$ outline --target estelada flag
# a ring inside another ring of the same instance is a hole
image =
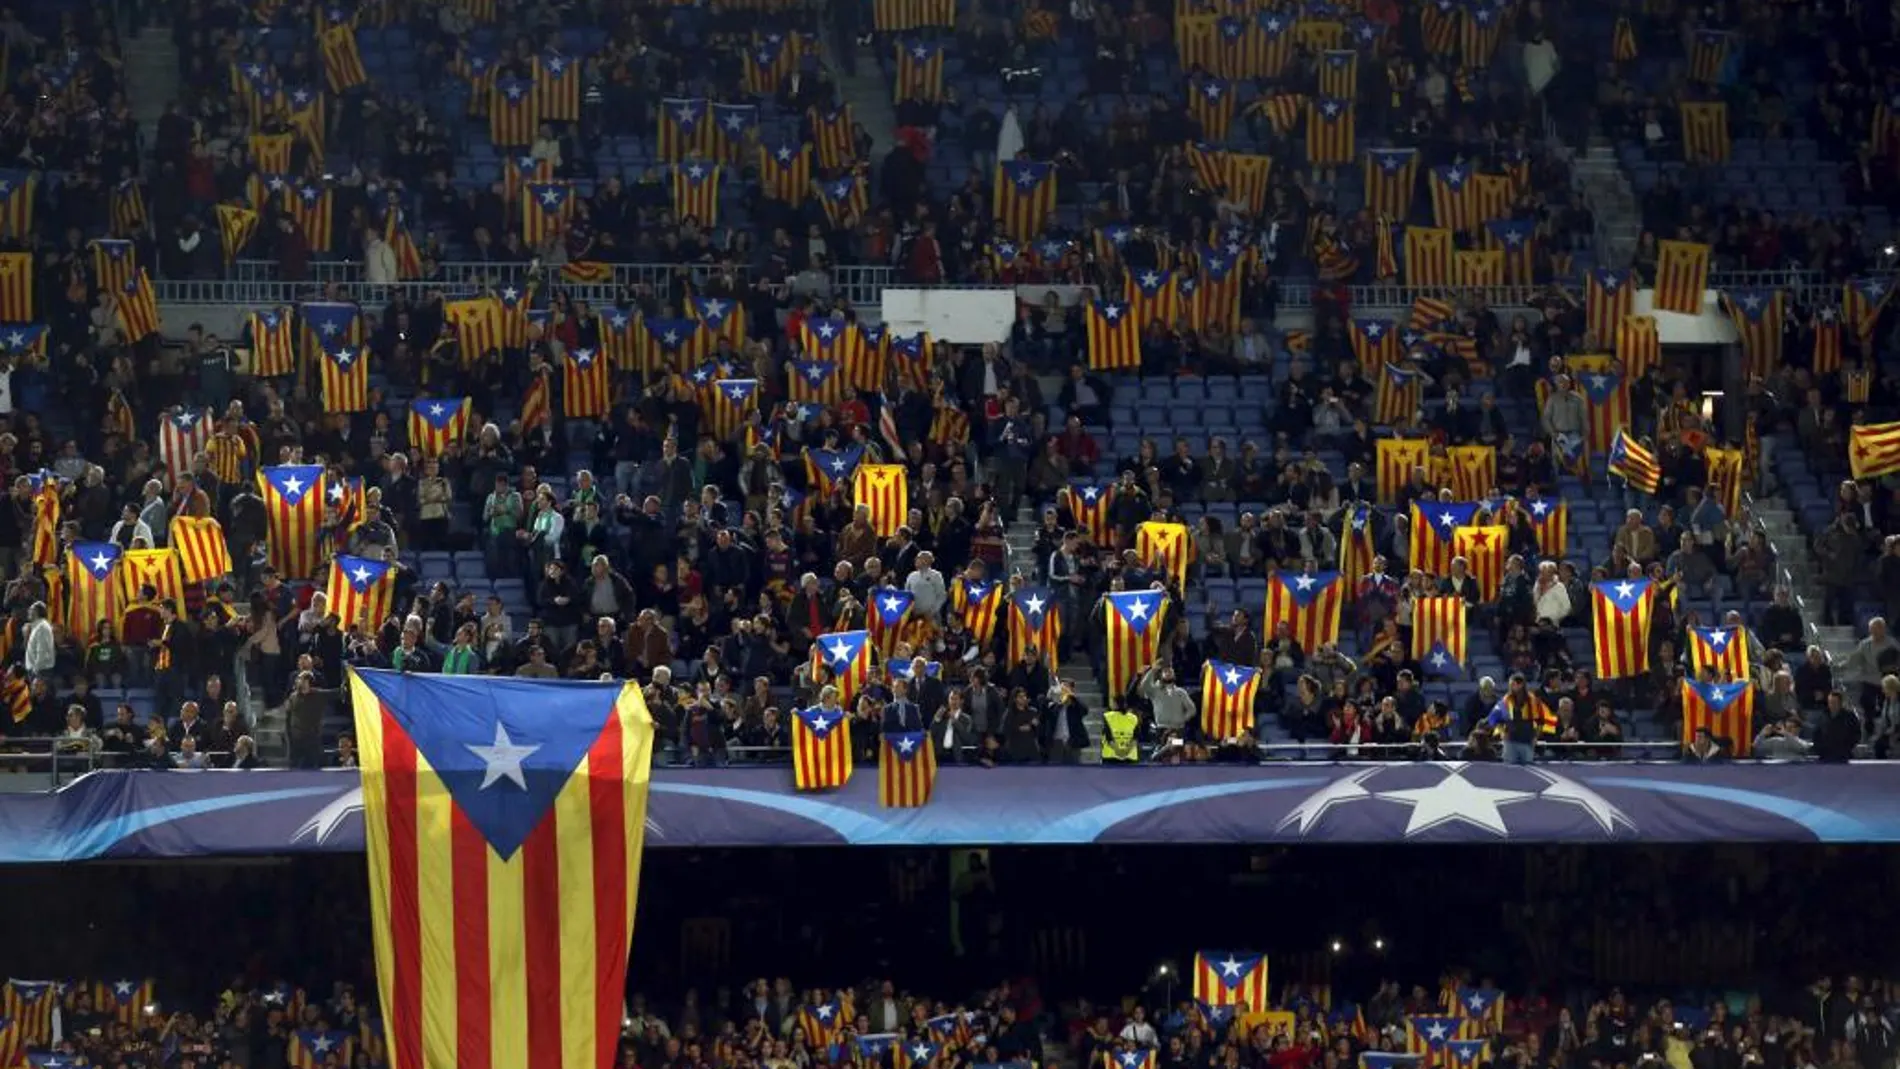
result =
[[[742,150],[753,143],[759,127],[758,106],[751,104],[712,103],[711,107],[713,156],[722,162],[741,163]]]
[[[1623,430],[1618,430],[1609,452],[1607,469],[1610,474],[1624,478],[1631,486],[1653,495],[1660,487],[1661,469],[1653,451]]]
[[[1729,162],[1731,142],[1726,101],[1683,101],[1680,106],[1684,162],[1695,164],[1716,164]]]
[[[0,322],[27,323],[36,321],[34,295],[34,267],[32,253],[0,253]]]
[[[810,138],[818,166],[830,172],[851,166],[856,160],[856,147],[854,139],[855,120],[850,105],[845,104],[837,107],[823,110],[814,107],[807,110],[807,122],[810,128]]]
[[[1471,230],[1476,221],[1473,217],[1471,170],[1463,165],[1454,164],[1433,167],[1429,173],[1428,186],[1433,207],[1434,222],[1437,227],[1457,231]]]
[[[1721,293],[1722,303],[1739,334],[1744,356],[1744,366],[1748,374],[1765,377],[1773,372],[1781,363],[1784,320],[1784,296],[1781,290],[1771,287],[1727,289]]]
[[[1865,341],[1874,335],[1880,317],[1892,295],[1892,282],[1884,277],[1863,277],[1849,280],[1844,286],[1842,308],[1846,319],[1857,337]]]
[[[1143,562],[1167,574],[1178,586],[1185,587],[1189,569],[1193,561],[1194,551],[1192,535],[1184,523],[1145,520],[1137,526],[1135,548],[1138,555]]]
[[[682,220],[691,219],[708,228],[718,226],[720,192],[723,168],[719,165],[694,161],[673,167],[672,184],[672,202],[675,215]]]
[[[1625,315],[1617,326],[1614,336],[1615,354],[1629,380],[1641,380],[1650,368],[1661,362],[1661,343],[1659,330],[1655,315]]]
[[[941,42],[932,40],[901,41],[895,42],[895,57],[894,100],[899,103],[907,101],[938,102],[944,98],[944,47]]]
[[[108,542],[76,542],[68,550],[66,560],[66,611],[62,623],[67,633],[78,641],[90,642],[99,622],[109,622],[117,626],[120,585],[117,576],[122,553],[118,545]]]
[[[254,236],[261,217],[258,212],[236,204],[218,204],[215,209],[219,228],[221,252],[227,265],[238,259]]]
[[[564,417],[571,419],[600,419],[605,417],[611,408],[612,394],[611,368],[608,361],[594,349],[578,348],[566,351],[562,364],[562,400]]]
[[[1404,279],[1407,285],[1415,287],[1445,287],[1451,284],[1451,260],[1453,249],[1453,233],[1449,228],[1437,227],[1407,226],[1404,233],[1403,250]]]
[[[830,673],[833,686],[837,688],[840,700],[847,708],[851,707],[858,693],[869,681],[872,648],[868,631],[860,630],[832,632],[814,640],[811,649],[811,661],[814,666],[821,666]]]
[[[660,160],[679,161],[692,156],[704,156],[710,152],[710,103],[702,98],[668,98],[661,101],[658,115]]]
[[[1506,280],[1512,285],[1529,285],[1535,281],[1536,246],[1536,223],[1520,219],[1495,219],[1485,222],[1487,249],[1502,252]]]
[[[1287,625],[1292,638],[1309,656],[1321,648],[1338,642],[1340,613],[1347,585],[1336,571],[1295,574],[1280,572],[1268,578],[1263,627],[1267,635],[1277,634],[1281,624]]]
[[[1751,663],[1746,629],[1742,627],[1688,627],[1687,632],[1692,674],[1698,680],[1706,669],[1714,669],[1718,682],[1743,681],[1749,680]]]
[[[20,1042],[31,1045],[51,1044],[55,1014],[60,1004],[59,985],[56,981],[9,978],[0,993],[0,1008],[12,1022]],[[20,692],[26,692],[23,684]]]
[[[994,580],[975,580],[960,578],[952,582],[950,590],[950,607],[960,618],[979,646],[987,645],[1001,617],[1004,591],[1001,583]]]
[[[1209,659],[1204,663],[1201,693],[1200,721],[1203,736],[1214,740],[1225,740],[1252,736],[1254,729],[1256,699],[1261,682],[1261,671],[1256,667]]]
[[[1489,603],[1496,600],[1503,575],[1508,550],[1509,530],[1506,526],[1463,526],[1454,531],[1451,546],[1454,557],[1464,557],[1469,573],[1478,585],[1482,602]]]
[[[338,1064],[347,1064],[354,1059],[355,1037],[347,1031],[322,1029],[299,1029],[292,1032],[287,1047],[287,1063],[291,1069],[322,1069],[334,1058]]]
[[[1048,218],[1055,211],[1057,194],[1057,174],[1054,162],[1011,160],[997,164],[993,189],[994,221],[999,232],[1019,242],[1030,242],[1040,234]]]
[[[1113,546],[1114,531],[1109,512],[1114,499],[1114,483],[1098,483],[1088,480],[1073,480],[1059,491],[1059,504],[1067,509],[1076,528],[1080,529],[1089,541],[1099,546]]]
[[[285,203],[286,213],[300,229],[313,252],[321,253],[329,251],[333,241],[333,192],[325,181],[301,181],[288,191]]]
[[[1859,424],[1850,428],[1849,457],[1851,474],[1854,479],[1869,479],[1882,477],[1900,471],[1900,422],[1876,424]]]
[[[1348,334],[1355,357],[1364,371],[1371,372],[1383,364],[1397,359],[1399,355],[1399,337],[1394,323],[1390,320],[1365,317],[1354,317],[1348,323]]]
[[[1171,329],[1179,314],[1179,281],[1174,271],[1149,269],[1138,273],[1130,273],[1126,278],[1125,295],[1129,314],[1135,322],[1137,329],[1146,329],[1150,324],[1158,322]]]
[[[1810,365],[1812,372],[1817,376],[1840,372],[1843,362],[1842,313],[1838,307],[1829,305],[1818,308],[1813,314],[1811,326],[1813,337]]]
[[[1046,586],[1023,586],[1010,593],[1008,614],[1009,664],[1018,664],[1031,648],[1039,651],[1043,661],[1053,673],[1059,666],[1059,649],[1062,632],[1062,621],[1057,600]]]
[[[1655,588],[1648,579],[1621,579],[1591,583],[1593,630],[1597,674],[1600,679],[1617,679],[1644,675],[1649,669],[1649,633]]]
[[[1742,449],[1706,446],[1703,451],[1707,474],[1707,493],[1716,498],[1728,516],[1737,516],[1740,509],[1743,489],[1745,456]]]
[[[533,182],[526,186],[521,202],[522,218],[522,239],[531,249],[538,246],[550,236],[564,233],[572,217],[574,198],[572,188],[567,182]]]
[[[324,504],[323,487],[324,469],[318,465],[289,465],[263,468],[258,474],[260,494],[265,504],[270,565],[286,578],[299,579],[312,576],[320,556],[320,536]]]
[[[145,1014],[146,1008],[154,999],[154,984],[152,980],[119,979],[99,982],[93,986],[94,1006],[121,1024],[136,1025]],[[0,1049],[0,1056],[6,1053],[4,1049]]]
[[[1167,599],[1162,592],[1154,590],[1107,592],[1102,596],[1105,632],[1107,701],[1112,708],[1121,704],[1133,683],[1154,659],[1162,633]]]
[[[1561,560],[1567,555],[1567,529],[1568,509],[1567,502],[1561,499],[1540,499],[1525,502],[1522,507],[1528,511],[1538,542],[1540,552],[1545,556]]]
[[[1248,1013],[1265,1013],[1269,995],[1268,959],[1264,954],[1248,951],[1202,950],[1195,953],[1193,965],[1193,997],[1209,1006],[1230,1006],[1245,1007]]]
[[[809,196],[811,188],[812,150],[810,144],[761,145],[758,150],[758,166],[760,189],[766,198],[789,204],[802,204]]]
[[[1201,135],[1211,142],[1226,141],[1234,114],[1237,94],[1232,84],[1221,78],[1204,75],[1190,77],[1188,88],[1188,110],[1190,118],[1199,127]]]
[[[470,402],[467,397],[459,399],[417,398],[409,406],[408,429],[409,444],[422,452],[425,457],[441,456],[451,443],[458,442],[467,437]]]
[[[1460,595],[1418,597],[1414,600],[1410,649],[1411,657],[1421,665],[1427,673],[1442,676],[1463,675],[1466,667],[1466,627],[1467,601]]]
[[[38,176],[30,171],[9,170],[0,173],[0,232],[16,240],[25,240],[32,235],[35,219]]]
[[[802,791],[835,789],[845,786],[853,773],[853,756],[850,743],[848,718],[843,709],[816,706],[795,711],[792,724],[792,744],[795,788]]]
[[[543,121],[576,122],[580,119],[582,66],[578,59],[550,51],[536,57],[532,66],[539,116]]]
[[[1711,254],[1710,246],[1701,243],[1669,240],[1661,240],[1658,244],[1653,302],[1654,310],[1696,315],[1702,314]]]
[[[369,388],[368,377],[369,351],[367,347],[344,344],[325,346],[321,363],[320,381],[323,409],[327,413],[359,413],[369,408]]]
[[[937,768],[933,745],[925,731],[887,732],[881,736],[879,762],[879,797],[881,805],[887,807],[918,807],[928,804],[933,791]]]
[[[1706,728],[1716,739],[1726,742],[1730,755],[1737,757],[1749,757],[1753,739],[1753,684],[1745,680],[1723,683],[1706,683],[1685,678],[1681,683],[1682,744],[1691,744],[1698,729]]]
[[[1591,454],[1604,455],[1610,450],[1615,439],[1630,423],[1630,404],[1628,384],[1622,375],[1599,372],[1580,376],[1579,382],[1586,405],[1586,441]]]
[[[136,343],[158,334],[160,327],[160,316],[154,290],[145,272],[141,267],[117,292],[117,310],[120,327],[128,343]]]
[[[1139,369],[1142,360],[1139,327],[1125,304],[1118,302],[1089,301],[1086,311],[1087,353],[1089,368],[1096,370],[1120,370]]]
[[[869,197],[863,177],[854,173],[818,183],[815,188],[820,206],[832,228],[842,230],[855,225],[869,208]]]
[[[903,638],[915,601],[914,594],[906,590],[887,587],[874,591],[868,601],[866,617],[866,629],[876,652],[887,661],[894,655],[897,645]]]
[[[359,51],[354,26],[340,25],[322,31],[320,45],[327,83],[332,93],[341,93],[366,83],[368,79]]]
[[[1487,445],[1451,446],[1447,451],[1451,474],[1451,488],[1455,499],[1462,500],[1480,500],[1488,498],[1497,486],[1497,455],[1495,446]]]
[[[1364,159],[1363,176],[1367,206],[1374,216],[1403,221],[1409,215],[1417,179],[1418,151],[1414,148],[1368,149]]]
[[[537,99],[532,81],[516,78],[496,78],[491,89],[488,116],[491,141],[496,147],[521,148],[532,145],[539,127]]]
[[[879,538],[894,537],[907,520],[909,507],[907,473],[902,464],[861,464],[854,474],[852,485],[853,506],[868,509],[871,526]]]
[[[157,601],[170,602],[179,613],[185,612],[185,583],[178,558],[171,549],[127,549],[121,556],[118,571],[120,589],[118,603],[122,608],[144,603],[144,590],[150,589]]]
[[[1380,438],[1375,441],[1375,484],[1379,504],[1396,504],[1417,468],[1424,466],[1429,462],[1430,445],[1422,439]]]
[[[389,616],[393,602],[395,578],[390,564],[381,560],[344,554],[340,554],[333,560],[325,591],[329,611],[336,616],[345,630],[361,622],[365,631],[372,632]]]
[[[376,975],[391,1064],[406,1069],[451,1069],[472,1064],[523,1065],[541,1062],[567,1069],[592,1069],[616,1058],[644,835],[653,728],[639,685],[349,670],[361,774]]]
[[[223,578],[231,572],[232,565],[224,533],[218,520],[207,517],[177,516],[170,523],[170,545],[178,554],[184,583],[196,583]]]
[[[92,240],[91,245],[94,280],[99,289],[106,291],[121,291],[132,278],[138,267],[137,247],[131,240],[106,238]]]
[[[1585,284],[1585,303],[1586,329],[1594,335],[1598,346],[1612,344],[1624,320],[1633,310],[1634,287],[1627,272],[1611,268],[1597,267],[1587,274]]]
[[[1309,102],[1306,141],[1308,162],[1314,166],[1325,167],[1342,166],[1351,162],[1356,151],[1355,106],[1351,99],[1315,98]]]
[[[1420,409],[1424,375],[1421,370],[1396,363],[1378,364],[1372,373],[1376,376],[1374,406],[1375,418],[1380,424],[1391,425],[1403,422]]]
[[[110,196],[109,205],[110,231],[116,237],[134,237],[144,232],[148,217],[142,186],[136,178],[128,178],[115,185]]]

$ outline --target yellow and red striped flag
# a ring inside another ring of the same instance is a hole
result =
[[[1374,416],[1379,424],[1388,426],[1402,423],[1419,410],[1422,402],[1423,371],[1395,363],[1383,363],[1372,367],[1369,373],[1375,377]]]
[[[919,807],[928,804],[934,789],[937,767],[932,741],[924,731],[888,732],[881,735],[879,761],[879,797],[881,806],[899,808]]]
[[[1410,655],[1429,674],[1441,676],[1464,675],[1467,662],[1466,630],[1467,601],[1461,595],[1418,597],[1413,603]]]
[[[658,116],[659,158],[664,161],[677,162],[693,157],[710,155],[711,146],[710,104],[704,98],[668,98],[661,101]]]
[[[1712,669],[1715,673],[1717,682],[1746,681],[1750,679],[1751,661],[1746,627],[1686,627],[1688,651],[1690,655],[1692,678],[1700,679],[1704,671]]]
[[[850,743],[848,717],[843,708],[820,705],[795,711],[791,731],[795,789],[803,791],[838,789],[846,785],[853,772],[853,757]]]
[[[345,1030],[313,1029],[296,1029],[291,1032],[286,1051],[286,1058],[289,1069],[322,1069],[329,1064],[346,1064],[354,1059],[355,1037]]]
[[[265,378],[285,376],[294,372],[296,351],[293,323],[288,309],[275,308],[252,313],[248,320],[252,358],[252,375]]]
[[[1059,505],[1067,509],[1074,524],[1090,542],[1098,546],[1112,547],[1114,543],[1114,527],[1109,516],[1115,493],[1113,483],[1098,484],[1089,480],[1076,480],[1059,490]]]
[[[1656,275],[1653,297],[1654,310],[1696,315],[1702,314],[1710,260],[1710,246],[1701,243],[1669,240],[1658,241]]]
[[[1406,226],[1404,231],[1403,250],[1404,281],[1406,285],[1416,287],[1449,287],[1452,277],[1453,231],[1445,227]]]
[[[1308,161],[1312,166],[1325,167],[1343,166],[1353,161],[1356,151],[1355,103],[1350,99],[1316,98],[1309,102],[1307,122],[1306,145]]]
[[[821,111],[816,108],[808,108],[807,117],[815,157],[820,168],[830,172],[851,166],[856,160],[857,153],[854,138],[854,116],[849,104]]]
[[[39,177],[34,171],[10,170],[0,171],[0,235],[18,241],[27,241],[33,237],[36,214],[36,202]]]
[[[341,93],[367,83],[368,79],[359,50],[354,27],[346,24],[331,27],[321,33],[320,46],[326,80],[331,92]]]
[[[1455,535],[1458,530],[1473,522],[1480,504],[1473,502],[1438,502],[1424,497],[1413,501],[1409,511],[1408,560],[1413,569],[1441,578],[1449,574],[1450,565],[1455,555]]]
[[[1591,583],[1593,628],[1597,677],[1606,680],[1641,676],[1647,673],[1649,666],[1649,633],[1655,588],[1649,580],[1625,578]]]
[[[1844,286],[1842,308],[1845,319],[1861,342],[1866,342],[1874,336],[1880,318],[1892,294],[1892,283],[1890,279],[1879,277],[1863,277],[1849,280]]]
[[[1433,167],[1429,172],[1428,183],[1433,208],[1434,222],[1437,227],[1454,231],[1471,230],[1476,223],[1472,202],[1472,171],[1464,165],[1454,164]]]
[[[1422,439],[1380,438],[1375,440],[1375,484],[1379,504],[1390,505],[1397,503],[1404,489],[1411,481],[1415,469],[1429,463],[1430,444]]]
[[[1606,455],[1618,435],[1630,425],[1630,395],[1627,381],[1622,375],[1606,372],[1597,372],[1578,376],[1586,408],[1586,445],[1592,455]]]
[[[425,457],[441,456],[451,444],[467,438],[471,402],[465,397],[459,399],[417,398],[409,405],[408,434],[410,447],[420,450]]]
[[[609,413],[612,400],[612,371],[609,361],[594,349],[576,348],[565,352],[562,364],[562,406],[565,419],[602,419]]]
[[[531,146],[537,134],[540,122],[537,99],[532,82],[525,79],[496,77],[490,92],[488,122],[491,141],[497,148],[524,148]],[[666,143],[663,135],[662,146]]]
[[[769,199],[789,204],[801,204],[810,196],[812,176],[812,146],[801,144],[782,144],[772,147],[761,144],[758,149],[758,169],[761,192]]]
[[[692,219],[704,228],[718,226],[719,200],[723,167],[717,164],[707,164],[694,161],[674,166],[672,178],[672,202],[675,216],[682,220]]]
[[[1707,473],[1707,493],[1720,503],[1729,517],[1738,515],[1741,506],[1744,478],[1744,451],[1739,448],[1722,448],[1711,445],[1705,447],[1703,452]]]
[[[1680,104],[1680,114],[1684,160],[1696,164],[1716,164],[1729,162],[1731,150],[1727,105],[1724,101],[1685,101]]]
[[[1505,279],[1512,285],[1526,286],[1534,284],[1537,246],[1535,223],[1529,220],[1513,219],[1491,219],[1484,224],[1487,248],[1502,253]]]
[[[523,394],[519,417],[523,431],[531,431],[552,422],[552,412],[550,372],[544,369],[531,372],[530,382]]]
[[[1095,370],[1139,370],[1142,361],[1139,326],[1124,303],[1090,301],[1086,311],[1087,354],[1089,367]]]
[[[894,43],[895,59],[894,99],[898,104],[908,101],[937,102],[944,98],[944,46],[940,41],[919,39],[910,41],[899,40]]]
[[[1731,682],[1706,683],[1686,678],[1681,683],[1682,743],[1686,746],[1693,742],[1698,731],[1705,729],[1716,739],[1725,743],[1727,754],[1739,758],[1749,757],[1752,746],[1754,726],[1754,686],[1744,678]]]
[[[1201,693],[1200,716],[1203,737],[1216,740],[1251,737],[1254,731],[1256,699],[1261,682],[1261,671],[1256,667],[1210,659],[1204,662]]]
[[[1264,633],[1276,635],[1281,624],[1287,625],[1294,641],[1310,656],[1322,647],[1338,641],[1341,608],[1348,585],[1336,571],[1297,573],[1282,571],[1268,578],[1263,623]]]
[[[1367,208],[1374,216],[1402,220],[1409,216],[1417,180],[1419,154],[1415,148],[1377,148],[1366,151],[1363,174]]]
[[[1463,557],[1469,573],[1478,585],[1481,600],[1487,604],[1496,600],[1503,575],[1508,550],[1509,530],[1506,526],[1462,526],[1453,532],[1451,547],[1454,558]]]
[[[1623,478],[1633,487],[1653,495],[1659,490],[1662,472],[1654,452],[1631,436],[1626,430],[1618,430],[1609,451],[1608,468],[1609,473]]]
[[[361,623],[365,631],[375,631],[390,614],[393,604],[395,577],[389,562],[339,553],[333,560],[325,589],[329,611],[336,616],[344,630]]]
[[[1235,1006],[1253,1014],[1265,1013],[1270,996],[1268,959],[1264,954],[1248,951],[1202,950],[1196,952],[1192,966],[1194,999],[1208,1006]]]
[[[872,528],[880,538],[892,538],[907,521],[909,506],[907,471],[902,464],[860,464],[854,473],[852,483],[852,498],[854,506],[868,508]]]
[[[32,551],[33,563],[42,567],[51,567],[58,562],[60,547],[60,530],[63,508],[59,481],[50,471],[29,477],[34,480],[32,487],[34,517]]]
[[[1900,421],[1876,424],[1857,424],[1850,428],[1849,451],[1850,471],[1855,480],[1884,477],[1900,470]]]
[[[637,901],[654,727],[635,683],[549,682],[470,675],[429,675],[351,670],[349,677],[360,761],[376,976],[391,1065],[407,1069],[543,1064],[590,1069],[613,1062],[619,1039],[625,975]]]
[[[154,983],[150,978],[141,980],[125,979],[98,982],[93,987],[94,1007],[120,1024],[137,1026],[146,1015],[147,1007],[155,1000]],[[5,1041],[0,1039],[0,1054],[5,1054]]]
[[[1369,374],[1375,373],[1377,368],[1400,358],[1399,333],[1391,320],[1367,317],[1353,317],[1347,324],[1348,335],[1354,356],[1363,371]]]
[[[1598,345],[1611,344],[1625,319],[1633,310],[1634,288],[1630,273],[1612,268],[1597,267],[1590,271],[1585,281],[1585,306],[1586,328],[1593,335]]]
[[[1503,251],[1481,250],[1456,250],[1452,255],[1453,286],[1464,288],[1480,288],[1499,287],[1505,284],[1505,265]]]
[[[1014,160],[998,163],[995,175],[993,196],[995,225],[1001,233],[1020,242],[1032,241],[1040,234],[1048,218],[1055,211],[1057,194],[1057,173],[1054,163],[1026,160]]]
[[[855,226],[863,217],[869,206],[869,195],[863,176],[855,172],[831,180],[820,182],[815,187],[820,205],[832,229],[843,230]]]
[[[503,311],[500,301],[491,296],[443,301],[444,318],[454,331],[463,365],[467,365],[482,358],[491,351],[503,348]]]
[[[1164,628],[1167,598],[1160,590],[1136,590],[1132,591],[1111,591],[1103,595],[1103,613],[1105,633],[1107,703],[1110,708],[1120,708],[1132,684],[1154,660]]]
[[[265,504],[269,564],[287,579],[304,579],[312,577],[321,558],[320,536],[324,505],[323,483],[324,469],[318,465],[288,465],[262,468],[258,474],[260,494]]]
[[[1187,109],[1190,119],[1198,125],[1201,138],[1218,143],[1227,139],[1235,112],[1236,90],[1227,80],[1209,75],[1190,77],[1187,92]]]
[[[29,253],[0,253],[0,322],[25,323],[36,321],[33,255]]]
[[[1618,324],[1614,336],[1616,356],[1628,379],[1636,380],[1646,375],[1648,370],[1661,362],[1661,341],[1657,319],[1652,315],[1632,315],[1625,316]]]
[[[1137,273],[1131,273],[1126,277],[1125,296],[1129,314],[1138,330],[1145,330],[1150,324],[1159,323],[1172,329],[1179,315],[1179,279],[1175,271],[1150,269]]]
[[[1638,40],[1632,24],[1627,16],[1619,16],[1614,22],[1612,48],[1613,60],[1619,64],[1635,60],[1640,55]]]
[[[539,118],[543,121],[576,122],[580,119],[583,71],[580,59],[550,51],[534,58],[533,77]]]
[[[75,542],[67,552],[65,581],[66,611],[62,623],[67,633],[77,641],[89,642],[100,622],[118,623],[120,586],[118,571],[123,552],[118,545],[108,542]]]
[[[1330,49],[1321,53],[1317,66],[1318,84],[1318,96],[1350,101],[1358,96],[1358,53],[1350,49]]]
[[[1720,83],[1723,69],[1727,62],[1729,47],[1729,35],[1726,31],[1706,29],[1700,29],[1695,32],[1688,49],[1688,72],[1691,80],[1706,86],[1713,86]]]
[[[1193,537],[1185,524],[1170,521],[1148,520],[1137,525],[1135,537],[1135,549],[1140,560],[1149,566],[1168,575],[1179,586],[1185,588],[1194,556]]]
[[[223,578],[232,572],[232,564],[224,533],[218,520],[208,517],[177,516],[170,523],[170,546],[178,554],[183,582],[196,583]]]
[[[1060,646],[1063,630],[1058,601],[1047,587],[1027,585],[1014,590],[1008,598],[1007,625],[1010,664],[1018,664],[1031,648],[1041,653],[1042,662],[1053,672],[1059,669]]]
[[[1829,305],[1815,309],[1812,321],[1813,341],[1810,360],[1811,369],[1814,375],[1819,376],[1838,372],[1843,365],[1842,313],[1839,308]]]
[[[115,185],[110,196],[109,205],[110,233],[116,237],[127,238],[139,236],[145,231],[149,218],[142,186],[138,178],[126,178]]]
[[[332,344],[324,347],[320,364],[320,381],[323,409],[326,413],[358,413],[367,411],[369,406],[369,349],[365,346],[346,344]]]
[[[528,183],[521,199],[522,223],[522,241],[531,249],[536,248],[550,237],[565,233],[571,221],[574,208],[574,194],[571,186],[565,181]]]
[[[141,267],[117,292],[117,311],[120,327],[128,343],[134,344],[158,334],[161,326],[160,315],[153,288],[145,271]]]
[[[218,224],[221,250],[227,266],[237,260],[249,244],[255,234],[261,218],[259,212],[234,204],[220,204],[214,207]]]
[[[1447,449],[1451,478],[1451,488],[1455,499],[1462,501],[1488,500],[1497,486],[1497,451],[1494,445],[1479,445],[1452,446]]]
[[[287,192],[285,207],[286,212],[302,232],[312,252],[321,254],[330,250],[333,240],[333,194],[327,182],[306,180],[298,183]]]
[[[1567,556],[1567,535],[1568,505],[1564,500],[1539,498],[1522,503],[1522,507],[1528,511],[1541,554],[1560,560]]]

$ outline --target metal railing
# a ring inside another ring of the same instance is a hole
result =
[[[457,294],[520,281],[531,272],[523,265],[452,262],[437,265],[435,277],[420,281],[374,284],[361,281],[362,265],[353,261],[313,261],[307,280],[289,281],[277,277],[277,266],[273,261],[243,260],[233,264],[230,277],[213,280],[159,280],[154,283],[157,300],[167,304],[280,305],[316,298],[328,287],[334,287],[339,297],[372,305],[385,303],[400,294],[419,302],[441,293]],[[612,303],[630,287],[646,286],[661,297],[675,296],[678,279],[705,279],[712,271],[701,265],[614,264],[612,281],[596,283],[560,282],[559,269],[545,268],[534,272],[549,285],[590,304]],[[920,286],[900,280],[894,268],[878,265],[840,265],[829,269],[831,290],[854,307],[876,307],[884,290],[891,287],[981,291],[1012,290],[1030,300],[1047,291],[1070,291],[1079,288],[1068,284],[1026,283],[1014,286],[954,283]],[[1487,305],[1499,308],[1522,307],[1548,288],[1537,284],[1446,288],[1380,283],[1347,287],[1357,308],[1405,308],[1421,297],[1482,298]],[[1804,304],[1838,300],[1840,284],[1813,270],[1711,272],[1707,285],[1712,289],[1779,287]],[[1311,304],[1316,286],[1311,279],[1282,280],[1280,290],[1282,303],[1295,308]]]
[[[1753,528],[1761,532],[1775,553],[1775,585],[1785,587],[1802,620],[1803,632],[1809,646],[1818,646],[1829,663],[1833,662],[1833,655],[1822,641],[1816,612],[1811,608],[1796,582],[1792,572],[1785,563],[1791,550],[1780,543],[1764,522],[1756,516]],[[1752,517],[1757,504],[1757,498],[1752,490],[1743,489],[1742,500]],[[1808,553],[1808,548],[1805,544],[1794,548],[1794,552]]]

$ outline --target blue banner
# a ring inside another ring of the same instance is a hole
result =
[[[1588,764],[1536,765],[1395,763],[1225,767],[943,768],[926,806],[900,810],[879,805],[876,769],[862,768],[842,791],[794,792],[788,767],[657,771],[652,782],[647,842],[652,847],[1143,843],[1388,842],[1900,842],[1900,763],[1754,765]],[[47,795],[0,795],[0,863],[362,851],[360,780],[354,772],[206,772],[98,772]]]

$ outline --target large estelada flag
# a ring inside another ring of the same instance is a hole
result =
[[[1201,699],[1201,726],[1204,737],[1223,740],[1253,735],[1255,719],[1255,703],[1262,678],[1260,668],[1210,659],[1204,662]]]
[[[1855,480],[1877,478],[1900,471],[1900,422],[1875,424],[1859,424],[1850,428],[1849,457],[1851,474]]]
[[[1686,641],[1690,655],[1692,672],[1698,679],[1706,669],[1713,669],[1721,682],[1748,680],[1751,666],[1747,630],[1741,627],[1693,627],[1686,628]]]
[[[1682,711],[1681,737],[1684,746],[1692,742],[1697,731],[1706,728],[1717,739],[1726,743],[1731,756],[1748,757],[1753,739],[1753,684],[1745,680],[1720,683],[1707,683],[1683,679],[1680,692]]]
[[[1212,1006],[1240,1006],[1252,1013],[1265,1012],[1268,996],[1268,958],[1263,954],[1254,952],[1202,950],[1195,954],[1193,969],[1193,995],[1199,1001]]]
[[[879,768],[879,790],[880,804],[886,807],[918,807],[928,803],[934,788],[937,767],[932,742],[923,731],[911,732],[887,732],[881,737]]]
[[[1649,580],[1624,580],[1592,582],[1593,637],[1598,678],[1608,680],[1642,675],[1649,670],[1649,632],[1655,588]]]
[[[460,1066],[545,1064],[563,1069],[596,1069],[616,1058],[645,827],[653,726],[638,685],[465,676],[431,676],[351,670],[350,681],[361,767],[377,982],[392,1069],[455,1069]]]

